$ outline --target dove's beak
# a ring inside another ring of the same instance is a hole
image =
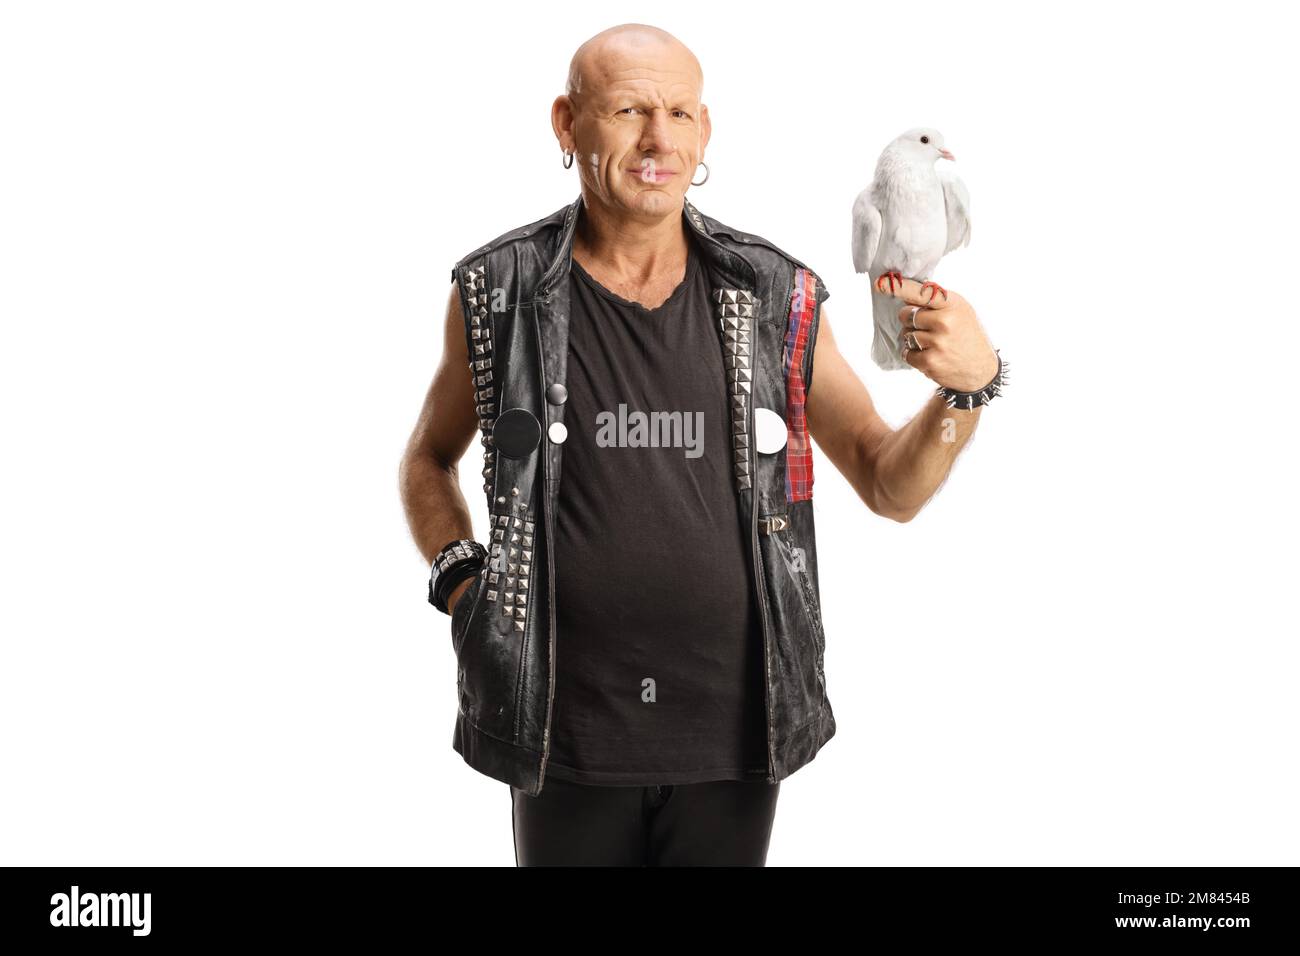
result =
[[[941,148],[939,151],[942,158],[952,161],[955,161],[955,156],[950,152],[946,149]]]

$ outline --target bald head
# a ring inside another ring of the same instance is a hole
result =
[[[667,71],[685,74],[694,87],[698,98],[702,98],[703,74],[698,60],[688,47],[667,31],[647,24],[627,23],[608,28],[588,39],[575,52],[571,61],[565,90],[576,105],[588,98],[582,94],[607,87],[618,78],[651,64]]]

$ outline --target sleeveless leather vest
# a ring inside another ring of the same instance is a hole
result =
[[[583,198],[499,237],[458,260],[451,273],[459,287],[484,456],[483,474],[489,525],[489,559],[455,606],[451,626],[458,673],[458,711],[452,746],[472,768],[534,795],[541,793],[550,752],[556,644],[553,535],[556,498],[562,475],[572,241]],[[769,784],[806,765],[835,733],[836,725],[826,690],[812,493],[812,458],[803,405],[810,384],[821,304],[829,294],[814,272],[759,236],[738,231],[702,214],[687,199],[682,218],[697,238],[709,279],[714,321],[726,372],[735,489],[753,550],[751,566],[763,630]]]

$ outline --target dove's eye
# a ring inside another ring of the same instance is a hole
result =
[[[927,144],[929,143],[929,137],[927,136],[923,136],[919,139],[922,143]]]

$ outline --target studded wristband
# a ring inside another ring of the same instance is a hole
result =
[[[972,392],[963,392],[942,386],[937,387],[936,394],[945,399],[946,406],[970,410],[977,406],[987,405],[993,398],[1001,394],[1001,390],[1007,382],[1007,370],[1010,364],[1000,358],[1000,350],[995,350],[999,363],[999,368],[993,379],[982,388]]]
[[[478,572],[487,557],[487,551],[482,545],[471,539],[459,539],[450,543],[438,552],[432,563],[428,597],[429,603],[444,613],[450,613],[446,602],[455,586]]]

